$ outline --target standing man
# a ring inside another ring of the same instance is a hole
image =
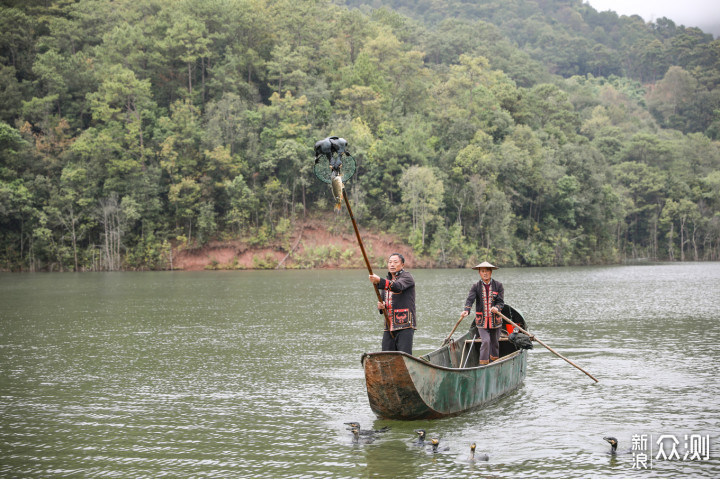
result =
[[[388,259],[388,274],[386,280],[374,274],[369,276],[370,281],[379,289],[383,301],[377,303],[378,310],[382,314],[384,309],[388,312],[389,326],[386,324],[382,341],[382,351],[401,351],[412,355],[412,345],[416,326],[415,291],[415,282],[413,276],[408,272],[404,270],[405,259],[400,253],[392,253]]]
[[[502,318],[496,314],[501,312],[504,305],[504,288],[501,282],[491,279],[492,271],[499,268],[487,262],[483,262],[472,268],[478,270],[481,280],[472,286],[466,300],[464,311],[460,314],[463,318],[469,314],[474,302],[476,305],[476,318],[474,323],[481,341],[479,365],[486,365],[499,358],[499,343],[500,329],[502,325]]]

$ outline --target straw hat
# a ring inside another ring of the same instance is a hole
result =
[[[486,261],[485,261],[471,268],[477,270],[483,268],[485,268],[493,270],[499,269],[499,267],[493,265]]]

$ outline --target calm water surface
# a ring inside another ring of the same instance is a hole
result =
[[[532,332],[601,380],[597,383],[538,345],[529,355],[527,378],[521,387],[486,408],[448,419],[407,422],[377,420],[368,405],[360,354],[379,349],[381,318],[374,310],[375,298],[364,271],[32,274],[0,274],[0,477],[408,477],[703,477],[720,478],[720,410],[718,406],[720,350],[720,263],[576,268],[499,269],[493,276],[505,283],[506,300],[524,313]],[[419,321],[414,354],[423,354],[437,348],[458,318],[468,289],[478,275],[472,270],[415,270]],[[633,454],[609,457],[603,435],[617,436],[621,449],[630,449],[632,436],[646,434],[650,470],[633,470]],[[389,425],[392,429],[371,444],[354,446],[344,423],[355,420],[368,428]],[[681,460],[688,448],[684,437],[695,434],[710,438],[709,460]],[[433,455],[411,444],[418,427],[439,438],[448,451]],[[677,437],[680,459],[657,460],[655,440],[664,434]],[[491,456],[488,462],[474,465],[463,462],[472,441]]]

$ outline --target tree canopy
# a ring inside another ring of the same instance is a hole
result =
[[[652,22],[595,10],[581,0],[392,0],[360,1],[216,0],[0,1],[0,270],[100,270],[168,268],[172,247],[202,245],[211,240],[241,239],[253,245],[284,244],[289,230],[309,217],[331,214],[331,191],[312,180],[313,144],[330,134],[347,138],[359,169],[348,187],[357,217],[364,226],[398,234],[421,256],[437,266],[461,266],[489,256],[499,263],[530,266],[611,263],[640,258],[655,260],[719,260],[720,251],[720,39],[664,18]]]

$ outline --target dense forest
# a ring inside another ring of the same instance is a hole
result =
[[[457,266],[488,258],[505,265],[607,264],[633,260],[720,260],[720,39],[662,18],[652,23],[595,9],[579,0],[0,0],[0,270],[72,271],[168,268],[172,248],[198,248],[210,241],[243,241],[250,245],[287,247],[289,237],[304,221],[321,218],[334,228],[350,228],[346,215],[333,212],[330,188],[312,177],[314,142],[333,134],[347,139],[359,170],[347,186],[356,218],[364,228],[394,233],[437,266]]]

